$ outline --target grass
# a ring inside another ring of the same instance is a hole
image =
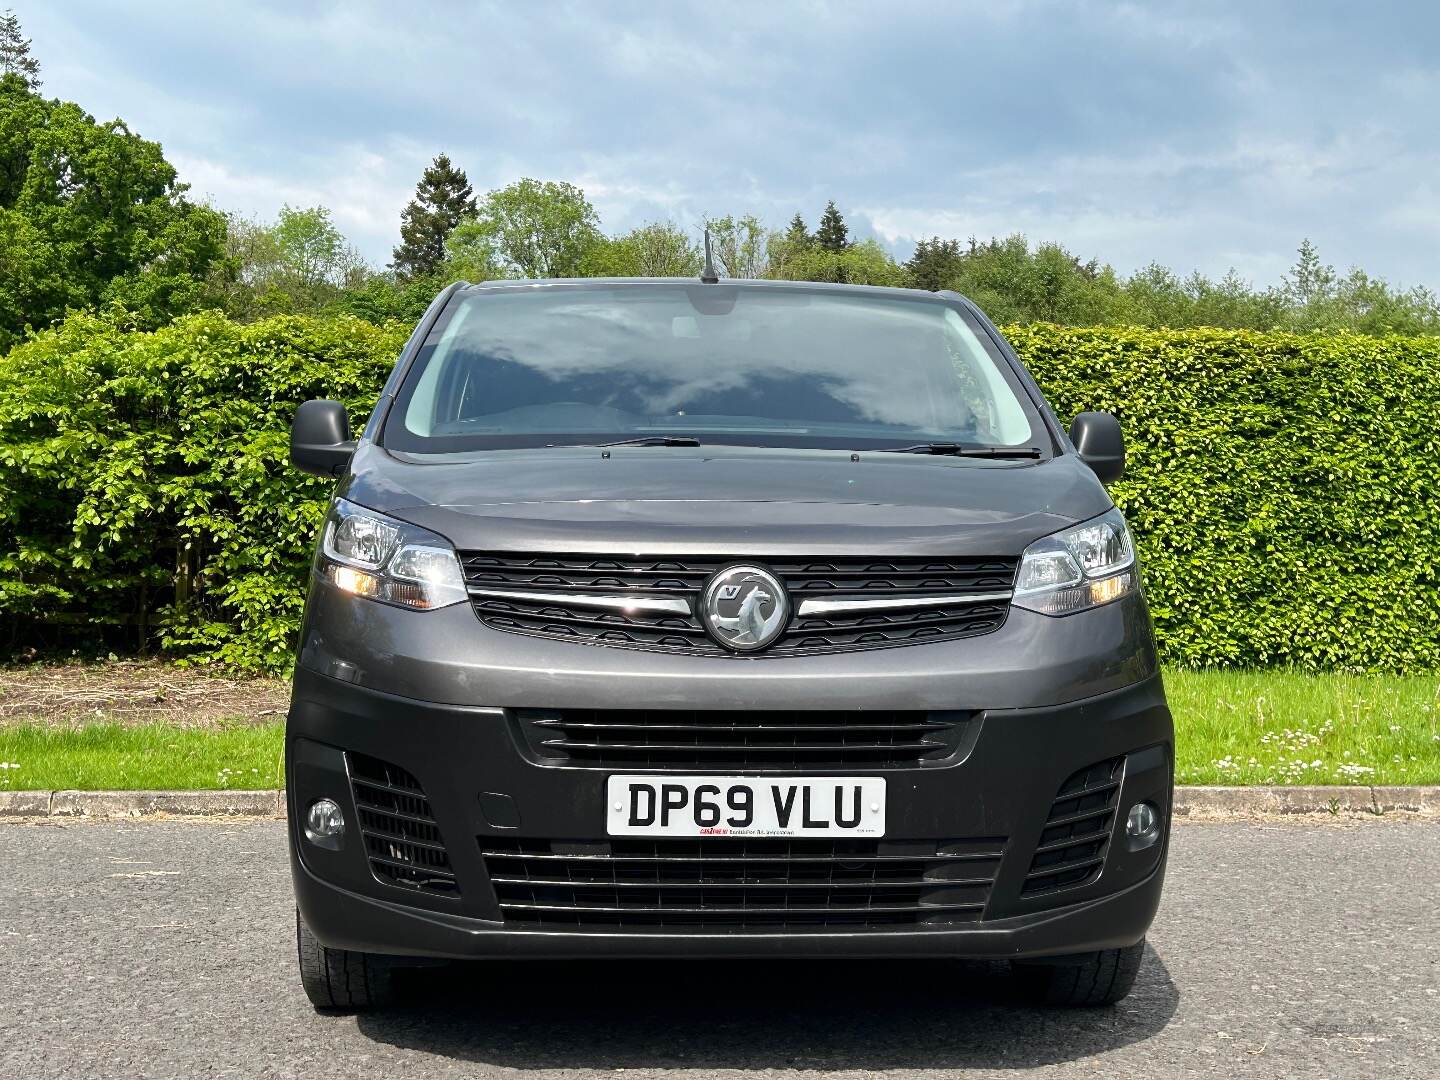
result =
[[[1440,784],[1440,676],[1397,677],[1279,672],[1169,672],[1165,681],[1177,728],[1177,783],[1192,784]],[[0,726],[0,790],[93,789],[244,789],[281,787],[283,723],[251,720],[186,727],[163,721],[83,723],[28,722]]]
[[[1239,785],[1270,784],[1440,784],[1440,676],[1382,676],[1283,672],[1167,671],[1164,681],[1177,728],[1177,783]]]
[[[211,789],[271,789],[283,786],[283,722],[261,724],[231,723],[202,728],[184,728],[158,722],[136,725],[93,723],[70,728],[27,724],[0,728],[0,790]]]

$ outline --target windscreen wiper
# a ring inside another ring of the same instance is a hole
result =
[[[694,447],[701,446],[700,440],[694,437],[669,435],[653,435],[597,444],[568,444],[604,447],[633,446]]]
[[[961,457],[1034,459],[1043,455],[1039,447],[1017,447],[968,445],[946,442],[931,442],[905,447],[882,448],[879,452],[922,454],[956,456]]]

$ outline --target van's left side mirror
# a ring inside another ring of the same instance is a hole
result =
[[[332,477],[341,475],[356,447],[356,442],[352,440],[348,418],[343,404],[333,400],[315,399],[301,404],[292,423],[290,449],[290,461],[296,468],[314,475]]]
[[[1124,440],[1119,423],[1115,416],[1107,412],[1087,411],[1077,415],[1070,426],[1070,438],[1080,457],[1095,473],[1102,483],[1109,484],[1119,479],[1123,474],[1125,462]]]

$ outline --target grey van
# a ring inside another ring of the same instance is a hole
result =
[[[357,440],[338,402],[306,401],[295,417],[290,455],[298,468],[338,480],[315,555],[285,743],[301,981],[318,1009],[362,1009],[387,999],[396,969],[444,958],[959,957],[1010,960],[1019,984],[1046,1003],[1112,1004],[1131,990],[1162,887],[1171,811],[1173,735],[1130,532],[1103,485],[1121,475],[1125,453],[1115,417],[1088,411],[1065,432],[1010,346],[978,309],[959,294],[768,281],[600,280],[457,284],[440,293],[414,332]]]

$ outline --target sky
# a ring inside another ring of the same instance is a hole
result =
[[[875,238],[903,259],[921,237],[983,238],[1021,232],[1130,272],[1151,262],[1218,275],[1232,268],[1261,285],[1279,282],[1305,236],[1340,270],[1356,264],[1397,284],[1440,287],[1440,6],[1427,1],[1199,0],[1192,2],[830,2],[826,0],[452,3],[115,3],[111,0],[10,0],[42,65],[43,90],[158,141],[195,194],[222,208],[269,220],[282,205],[326,205],[355,248],[380,267],[398,241],[399,216],[427,162],[444,151],[481,193],[525,176],[573,182],[585,190],[610,233],[659,219],[695,229],[705,215],[753,213],[779,228],[798,210],[813,228],[828,198],[837,202],[857,236]]]

